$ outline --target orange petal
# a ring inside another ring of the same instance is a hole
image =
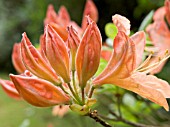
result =
[[[111,82],[110,83],[118,86],[123,88],[134,92],[145,98],[146,98],[159,105],[162,106],[168,111],[169,109],[168,102],[167,104],[166,98],[169,98],[170,96],[170,87],[168,83],[167,82],[157,78],[157,77],[151,75],[147,75],[144,73],[136,72],[130,77],[126,79],[119,80],[115,80]]]
[[[44,25],[46,25],[52,23],[59,23],[57,19],[58,19],[58,16],[54,9],[53,5],[51,3],[48,7],[46,14],[46,17],[44,21]]]
[[[77,33],[71,25],[69,28],[68,26],[68,32],[69,34],[67,42],[66,42],[71,53],[71,65],[72,67],[71,66],[72,70],[75,70],[75,58],[76,54],[80,41],[80,40]]]
[[[129,35],[130,33],[130,22],[126,17],[116,14],[113,16],[112,15],[112,20],[114,24],[115,24],[119,31],[123,31],[125,33],[127,34],[125,35]]]
[[[68,25],[70,21],[70,17],[68,12],[66,8],[63,6],[61,6],[58,12],[58,14],[60,22],[61,25],[67,27],[67,25]]]
[[[101,53],[101,57],[107,61],[109,61],[112,55],[112,51],[108,50],[102,50]]]
[[[104,71],[98,76],[93,80],[93,82],[95,85],[99,85],[106,84],[108,82],[113,80],[117,78],[120,79],[128,77],[135,68],[136,61],[135,46],[132,40],[123,32],[119,31],[117,35],[114,40],[114,52],[113,52],[108,64]]]
[[[68,33],[67,32],[66,27],[64,27],[60,25],[54,23],[50,23],[50,27],[51,25],[52,27],[64,41],[66,41],[68,37]]]
[[[136,33],[130,37],[134,43],[135,44],[136,56],[136,66],[137,68],[142,61],[143,54],[145,46],[146,36],[145,38],[145,33],[142,31]]]
[[[95,22],[91,21],[88,26],[84,34],[79,46],[76,57],[76,68],[79,81],[79,83],[81,87],[85,87],[87,81],[94,75],[98,68],[100,59],[100,55],[102,43],[102,39],[100,33],[100,32]],[[90,19],[89,20],[90,22]]]
[[[23,35],[21,46],[21,52],[23,61],[27,69],[34,74],[39,77],[47,80],[57,85],[58,84],[60,84],[60,81],[58,77],[48,62],[45,60],[44,59],[38,51],[31,43],[27,37],[25,32]]]
[[[13,82],[6,80],[1,80],[0,78],[0,83],[3,89],[7,94],[9,96],[15,99],[21,99],[21,98],[13,83]]]
[[[63,78],[65,82],[69,82],[70,80],[70,75],[69,60],[69,56],[67,48],[65,43],[57,33],[51,26],[47,25],[46,28],[45,33],[46,45],[46,49],[47,57],[52,67],[54,68],[55,72]]]
[[[69,110],[69,106],[67,105],[58,105],[54,107],[52,111],[52,114],[55,116],[63,117]]]
[[[22,61],[21,54],[21,48],[20,50],[21,46],[21,43],[15,43],[13,47],[12,58],[13,65],[17,72],[19,73],[23,73],[26,69]]]
[[[87,0],[84,11],[83,16],[82,23],[82,27],[83,31],[86,29],[87,25],[88,25],[86,16],[88,16],[95,22],[99,21],[98,20],[98,12],[97,8],[93,2],[92,0]]]
[[[19,93],[23,98],[24,99],[29,103],[35,106],[42,107],[46,107],[55,105],[60,104],[66,104],[68,103],[70,99],[69,98],[60,88],[55,86],[49,82],[45,80],[39,79],[35,77],[30,77],[18,75],[14,75],[10,74],[10,77],[14,84],[16,88]]]

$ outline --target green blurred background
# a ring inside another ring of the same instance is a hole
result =
[[[7,78],[7,73],[15,73],[14,69],[11,62],[11,57],[12,47],[15,42],[20,42],[22,33],[25,31],[33,44],[39,43],[39,37],[43,32],[43,21],[45,17],[48,4],[53,4],[57,12],[59,8],[62,4],[67,8],[72,20],[76,21],[80,26],[84,7],[86,0],[1,0],[0,3],[0,62],[1,78]],[[30,105],[23,101],[17,101],[10,98],[0,89],[0,127],[53,127],[52,125],[59,127],[63,126],[68,127],[102,127],[94,121],[90,119],[83,116],[79,116],[73,113],[68,113],[63,119],[58,117],[53,117],[51,113],[51,108],[36,108]],[[104,41],[106,38],[104,31],[104,27],[106,23],[111,22],[111,16],[117,13],[127,17],[131,22],[131,29],[135,32],[144,18],[151,10],[156,9],[164,4],[164,0],[131,0],[127,1],[123,0],[94,0],[99,12],[99,18],[98,25],[101,32]],[[168,121],[167,116],[169,117],[169,114],[164,112],[160,109],[156,114],[159,117],[155,118],[154,117],[155,114],[151,110],[147,110],[148,104],[139,104],[139,107],[135,107],[136,109],[132,112],[136,112],[140,106],[145,107],[138,110],[143,111],[152,119],[149,123],[155,121],[166,122]],[[163,70],[158,76],[170,82],[170,62],[168,62]],[[109,94],[107,94],[100,96],[104,102],[98,102],[103,106],[97,106],[98,109],[103,110],[108,106],[102,105],[108,102]],[[121,123],[114,126],[127,127],[129,126]],[[131,101],[136,99],[129,94],[128,96]],[[134,119],[132,116],[127,113],[127,117],[130,119]],[[140,119],[135,120],[133,121],[137,121],[146,122]],[[158,115],[158,114],[162,113],[164,117]],[[142,118],[146,118],[143,115]],[[125,106],[129,110],[129,109]]]

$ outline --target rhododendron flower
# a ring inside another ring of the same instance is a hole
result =
[[[63,117],[69,110],[69,106],[67,105],[57,105],[56,107],[55,105],[52,111],[52,114],[55,116]]]
[[[14,67],[18,73],[23,73],[26,69],[22,61],[21,57],[21,53],[20,46],[21,48],[21,43],[15,43],[13,47],[12,58],[12,62]]]
[[[108,64],[104,70],[100,75],[93,79],[93,83],[95,87],[98,87],[104,84],[113,84],[123,88],[134,92],[145,98],[146,98],[162,106],[167,110],[169,110],[168,104],[166,100],[165,99],[170,97],[170,87],[168,83],[151,75],[147,75],[147,73],[151,71],[156,66],[160,64],[159,62],[150,66],[144,67],[144,65],[148,62],[148,58],[144,63],[139,66],[140,61],[141,63],[141,58],[140,56],[142,55],[143,51],[141,53],[141,46],[136,46],[137,43],[142,43],[139,45],[144,45],[145,43],[145,36],[144,32],[139,32],[135,34],[131,37],[128,37],[123,31],[119,31],[115,39],[114,40],[114,50]],[[162,63],[165,59],[164,59],[160,61]],[[139,53],[137,52],[140,51]]]
[[[169,0],[165,0],[165,5],[157,10],[156,11],[153,17],[154,22],[147,27],[146,30],[147,31],[152,42],[156,50],[158,56],[159,54],[159,56],[163,55],[165,50],[170,50],[170,32],[169,28],[170,20],[170,2]],[[151,72],[152,74],[159,73],[162,69],[166,61],[162,63],[161,66],[160,66]],[[159,60],[155,57],[152,58],[151,64],[158,61]]]
[[[118,31],[123,31],[126,35],[130,35],[130,21],[125,17],[118,14],[116,14],[112,16],[112,20],[114,25],[116,26]],[[101,57],[107,61],[109,61],[110,57],[111,57],[112,51],[109,46],[107,46],[107,43],[106,46],[107,47],[109,47],[107,48],[103,48],[101,53]],[[143,51],[144,47],[144,45],[140,47],[143,48],[139,52]],[[137,56],[143,57],[142,56],[141,52],[140,55]],[[111,45],[113,45],[112,42]],[[115,32],[117,31],[112,31]],[[143,43],[138,43],[141,44]]]
[[[112,20],[113,22],[117,27],[119,31],[124,31],[126,35],[130,35],[130,21],[125,17],[118,14],[114,14],[116,15],[112,16]]]
[[[21,43],[15,43],[13,47],[12,58],[12,62],[14,67],[18,73],[23,73],[26,69],[22,61],[21,54],[21,49],[20,51],[21,45]],[[19,99],[21,98],[12,81],[8,80],[0,79],[0,83],[3,89],[7,94],[8,95],[13,98],[15,99]]]
[[[66,28],[71,25],[75,28],[78,33],[79,37],[81,37],[87,26],[87,23],[86,16],[89,16],[93,21],[97,22],[98,18],[98,12],[96,7],[92,0],[87,0],[84,10],[83,15],[82,21],[82,25],[83,26],[79,27],[76,22],[72,21],[71,20],[68,12],[66,8],[63,6],[61,6],[60,10],[59,8],[58,15],[55,11],[53,5],[49,5],[47,10],[46,17],[44,21],[44,25],[46,25],[48,24],[52,26],[55,31],[59,34],[61,38],[65,41],[67,40],[67,36],[68,36]]]
[[[102,45],[102,41],[99,29],[94,21],[88,17],[88,24],[86,29],[81,39],[76,32],[73,27],[68,27],[69,36],[67,41],[65,42],[54,29],[50,25],[46,25],[44,32],[44,34],[41,39],[41,43],[40,50],[38,50],[33,46],[28,38],[24,32],[23,37],[21,43],[21,54],[23,62],[25,66],[28,71],[24,74],[20,75],[9,75],[21,97],[31,104],[37,106],[43,107],[56,105],[60,104],[77,103],[83,105],[89,104],[89,101],[86,100],[88,95],[89,91],[85,92],[85,88],[87,83],[93,76],[97,70],[99,65],[101,47]],[[72,106],[72,109],[77,108],[77,106]],[[87,107],[88,110],[88,106],[82,106],[82,108]],[[82,110],[83,114],[87,113]],[[74,69],[70,67],[74,65]],[[81,98],[79,93],[82,93]]]
[[[13,82],[6,80],[0,79],[0,83],[3,89],[7,94],[9,96],[15,99],[21,99],[21,98],[13,83]]]

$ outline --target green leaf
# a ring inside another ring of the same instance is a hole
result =
[[[98,76],[105,68],[107,64],[107,61],[101,58],[100,61],[99,67],[95,75],[96,76]]]
[[[118,32],[118,30],[116,26],[112,23],[107,23],[105,26],[105,30],[106,36],[112,39],[114,39]]]
[[[152,18],[154,13],[153,9],[152,11],[150,11],[148,15],[145,17],[140,26],[138,30],[138,31],[145,30],[146,27],[152,22]]]

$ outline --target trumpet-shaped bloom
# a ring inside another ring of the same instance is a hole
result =
[[[71,68],[74,72],[75,70],[75,59],[77,51],[80,41],[79,36],[78,38],[78,33],[76,32],[72,26],[70,26],[69,28],[68,26],[68,31],[69,35],[68,33],[68,38],[66,42],[67,45],[71,53],[70,56],[71,54],[71,60],[70,58],[71,62]]]
[[[4,80],[0,79],[0,83],[3,89],[7,94],[9,96],[15,99],[21,99],[21,98],[18,92],[15,87],[15,86],[12,81],[6,80]]]
[[[46,54],[49,61],[52,67],[54,68],[55,72],[63,78],[65,82],[69,82],[70,80],[70,75],[69,60],[69,56],[67,48],[65,43],[62,39],[56,32],[53,28],[48,25],[47,25],[45,29],[45,37],[46,41],[45,39],[46,45]]]
[[[90,80],[97,70],[99,65],[101,47],[102,45],[102,40],[99,29],[94,21],[88,17],[88,25],[81,39],[79,39],[78,35],[72,26],[68,28],[68,38],[66,42],[62,39],[54,29],[49,25],[45,26],[44,35],[40,39],[41,45],[39,50],[34,47],[29,40],[24,32],[23,37],[21,43],[21,54],[22,60],[27,70],[25,74],[19,75],[9,75],[16,88],[21,97],[31,104],[37,106],[43,107],[55,105],[63,103],[66,104],[70,101],[71,96],[75,103],[85,104],[85,101],[79,99],[79,88],[85,88],[89,78]],[[74,64],[74,69],[71,70],[71,64]],[[74,92],[72,88],[74,84]],[[90,107],[84,106],[88,109]],[[89,94],[86,92],[83,94]],[[87,112],[83,112],[84,115]]]
[[[21,56],[21,52],[20,48],[21,50],[20,46],[21,48],[21,43],[15,43],[13,47],[12,58],[13,65],[18,73],[23,73],[26,69],[22,61]]]
[[[26,33],[24,33],[23,36],[21,43],[21,50],[22,58],[23,62],[27,69],[37,76],[41,78],[43,78],[52,82],[52,83],[59,84],[61,83],[60,80],[57,75],[54,71],[52,67],[50,66],[49,62],[48,62],[45,60],[44,59],[41,55],[39,51],[33,46],[26,35]]]
[[[170,29],[169,31],[170,17],[169,19],[170,15],[170,2],[169,0],[165,0],[165,5],[157,10],[154,15],[153,18],[154,22],[147,27],[146,30],[147,31],[152,42],[154,46],[157,50],[156,52],[158,52],[158,55],[162,55],[166,49],[170,50]],[[152,71],[153,75],[155,73],[159,73],[162,69],[165,63],[166,62],[162,63],[159,67]],[[154,56],[151,62],[152,63],[156,62],[157,61],[159,60],[155,57]]]
[[[168,83],[151,75],[146,75],[149,71],[153,69],[156,65],[151,66],[142,68],[144,65],[144,63],[142,64],[137,68],[136,69],[136,65],[138,65],[138,61],[140,61],[141,57],[138,57],[138,52],[140,49],[141,51],[140,46],[136,46],[136,43],[145,43],[145,34],[142,32],[136,33],[138,34],[133,36],[140,36],[138,37],[128,37],[124,32],[120,31],[119,32],[114,41],[114,50],[110,59],[107,66],[103,72],[93,80],[93,83],[95,87],[105,84],[113,84],[123,88],[134,92],[142,96],[143,97],[148,99],[162,106],[167,110],[169,110],[169,108],[166,99],[170,97],[170,87]],[[142,45],[144,44],[139,44]]]
[[[125,35],[130,35],[130,21],[125,17],[118,14],[114,14],[116,15],[112,16],[112,20],[113,22],[117,27],[119,31],[123,31],[127,34]]]
[[[102,43],[102,41],[100,33],[98,28],[97,27],[96,23],[93,21],[89,21],[89,24],[83,36],[79,46],[78,49],[76,57],[76,69],[79,81],[79,83],[81,87],[85,87],[86,84],[89,79],[94,75],[98,68],[100,59],[100,54]]]
[[[71,25],[72,25],[77,32],[78,32],[79,36],[80,37],[81,37],[87,26],[87,23],[86,16],[89,16],[93,21],[97,22],[98,18],[98,12],[96,7],[92,0],[87,0],[84,10],[83,15],[82,21],[82,25],[81,27],[77,25],[77,23],[73,21],[71,21],[69,14],[66,8],[63,6],[59,9],[58,14],[55,11],[53,6],[51,5],[49,5],[47,10],[46,17],[44,21],[44,25],[46,25],[48,24],[52,26],[54,30],[58,33],[63,40],[66,41],[68,36],[67,31],[67,27]]]
[[[56,86],[55,86],[51,83],[47,81],[43,80],[31,75],[12,75],[11,73],[10,77],[14,84],[21,97],[31,104],[35,106],[42,107],[52,106],[58,104],[66,104],[70,101],[69,96],[66,95],[62,90],[62,89]]]

